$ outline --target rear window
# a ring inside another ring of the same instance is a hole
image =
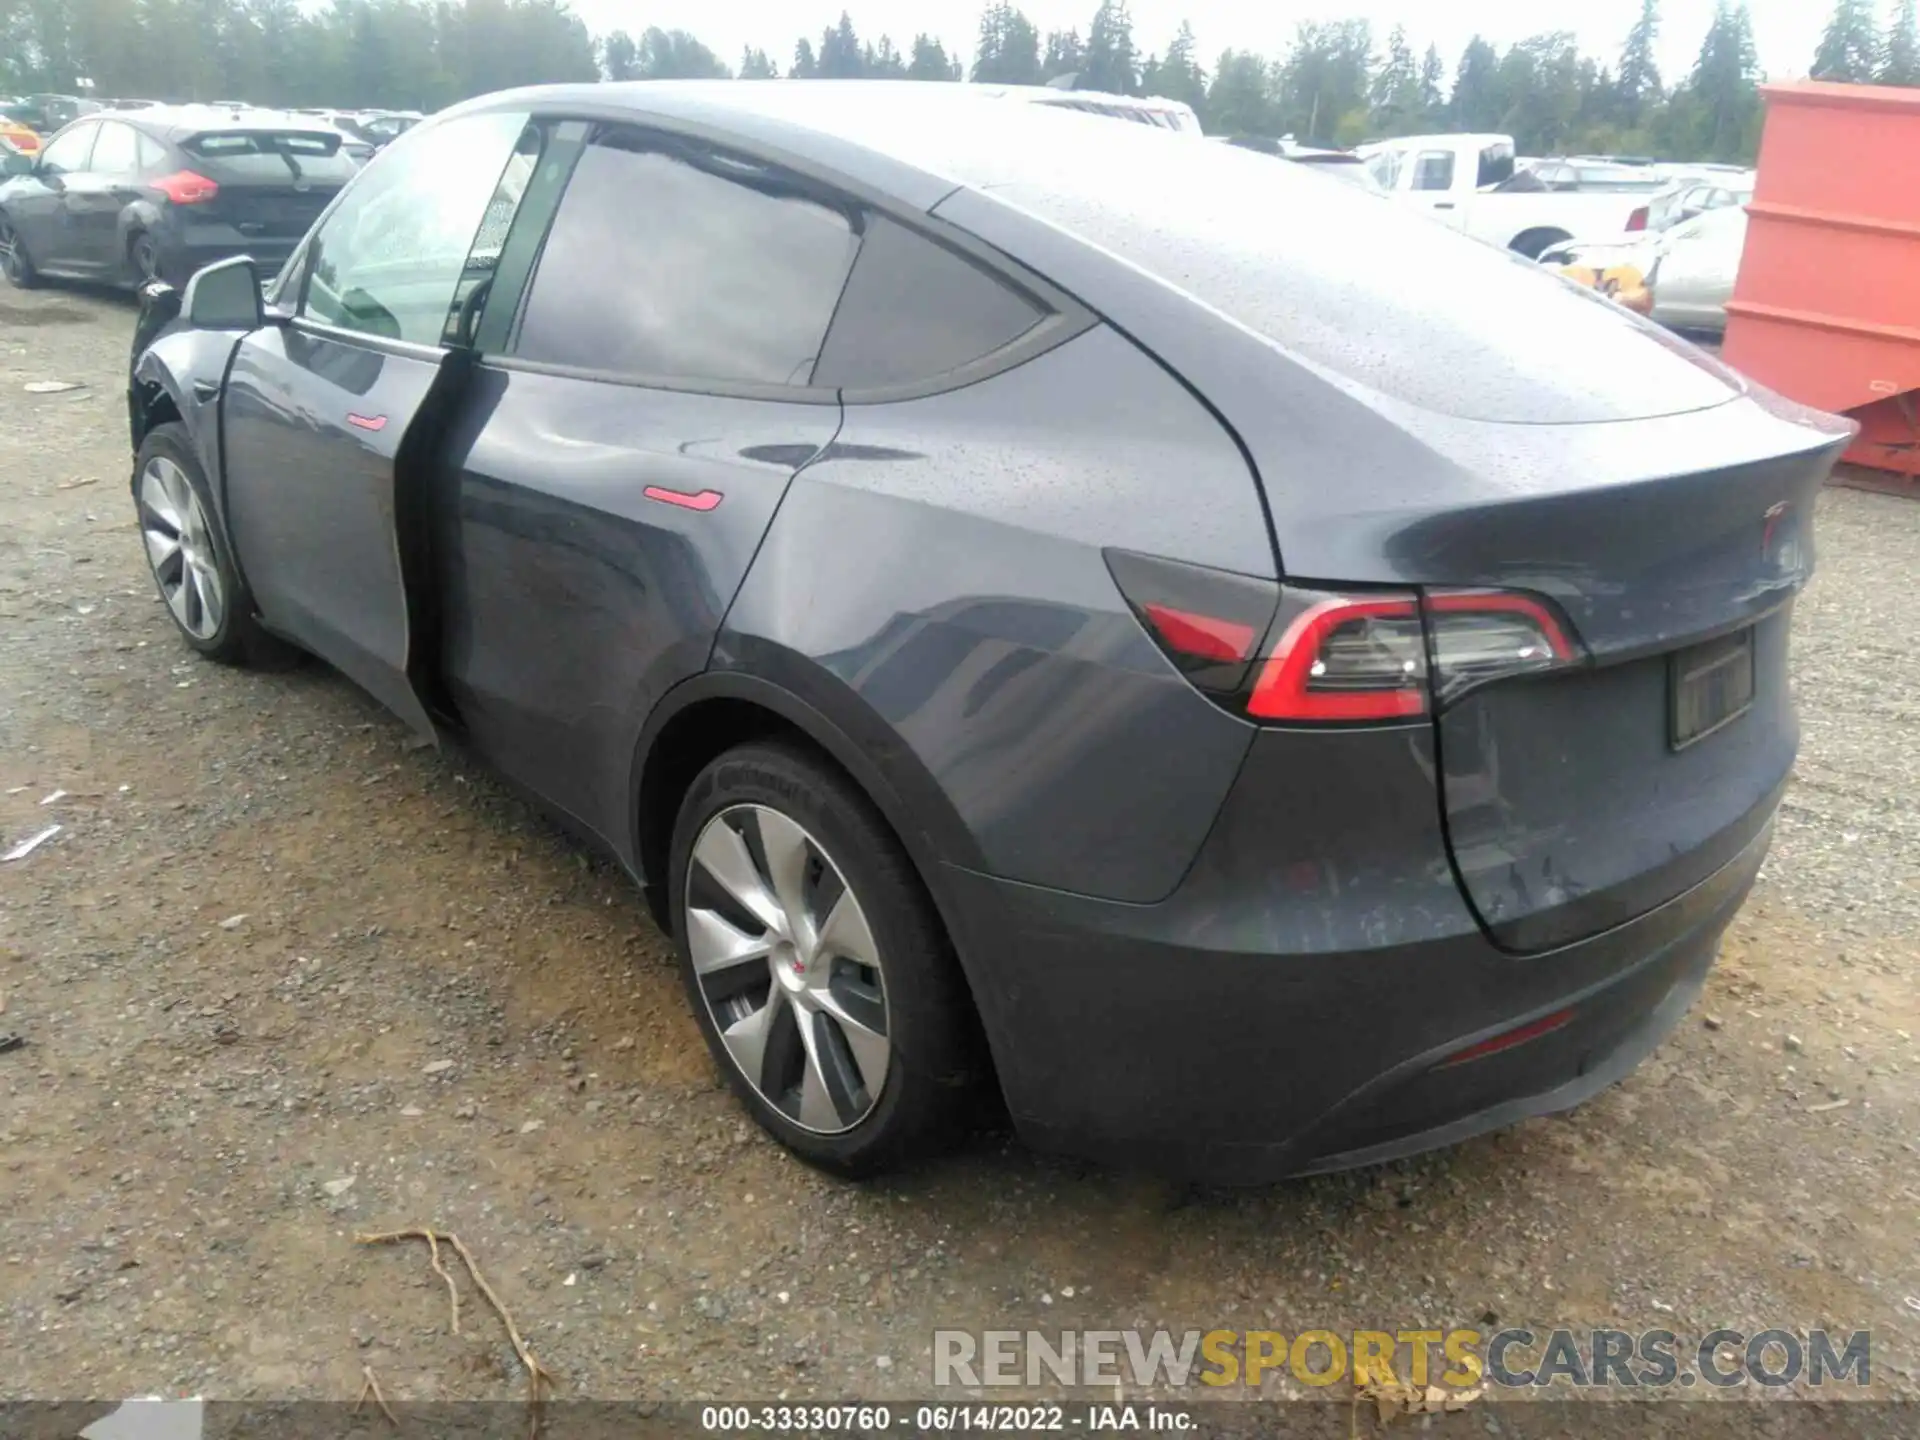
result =
[[[1483,188],[1501,184],[1513,178],[1515,170],[1515,154],[1511,144],[1494,144],[1481,149],[1479,158],[1477,186]]]
[[[341,136],[315,131],[220,131],[197,135],[182,142],[182,148],[197,159],[213,163],[211,178],[266,183],[285,183],[291,180],[343,183],[357,172],[351,158],[341,151]]]

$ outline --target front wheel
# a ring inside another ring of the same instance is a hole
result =
[[[38,284],[39,277],[11,220],[0,213],[0,271],[14,288],[29,289]]]
[[[948,1141],[971,1088],[971,1002],[950,947],[917,872],[880,816],[846,777],[807,750],[753,743],[722,754],[697,777],[682,803],[673,838],[670,890],[683,978],[706,1041],[734,1091],[766,1130],[805,1161],[839,1174],[865,1177],[895,1167]]]
[[[155,583],[184,641],[199,653],[223,663],[262,665],[283,662],[295,652],[262,630],[254,614],[252,597],[238,573],[217,523],[209,489],[186,426],[176,421],[155,426],[147,435],[136,458],[132,489],[143,543]]]

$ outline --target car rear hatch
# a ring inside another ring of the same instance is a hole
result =
[[[193,207],[194,221],[224,223],[250,239],[291,243],[301,238],[356,169],[342,147],[343,137],[331,130],[222,128],[193,135],[180,142],[195,173],[215,183],[217,191]]]
[[[1072,267],[1077,292],[1202,393],[1241,440],[1265,498],[1286,587],[1310,595],[1377,598],[1299,683],[1326,694],[1351,671],[1400,690],[1401,709],[1350,705],[1352,715],[1430,717],[1439,752],[1438,800],[1459,885],[1493,941],[1515,953],[1547,950],[1649,911],[1709,875],[1765,826],[1797,745],[1784,665],[1791,600],[1810,573],[1812,501],[1848,435],[1845,423],[1779,399],[1587,289],[1346,188],[1223,144],[1189,156],[1139,144],[1125,153],[1126,185],[1105,174],[1088,138],[1087,155],[942,201],[939,213],[1040,266]],[[1537,615],[1564,641],[1547,664],[1540,636],[1501,624]],[[1398,649],[1415,596],[1428,654]],[[1061,230],[1091,242],[1123,266],[1055,238]]]

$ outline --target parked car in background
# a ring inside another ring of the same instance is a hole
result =
[[[1522,162],[1524,174],[1545,189],[1560,193],[1622,192],[1643,193],[1654,191],[1666,183],[1658,174],[1644,167],[1612,161],[1588,158],[1547,158]],[[1520,188],[1517,183],[1507,188]]]
[[[9,119],[28,125],[44,138],[81,116],[98,111],[102,107],[95,101],[75,96],[52,94],[39,94],[17,100],[5,108]]]
[[[155,583],[187,647],[235,663],[299,645],[336,665],[427,737],[470,747],[620,858],[679,947],[686,996],[718,1067],[760,1125],[813,1164],[871,1174],[941,1143],[989,1084],[1035,1143],[1226,1182],[1375,1163],[1582,1102],[1633,1069],[1686,1014],[1763,859],[1797,742],[1786,664],[1794,598],[1810,574],[1813,505],[1849,427],[1786,403],[1540,269],[1262,155],[927,84],[715,82],[542,86],[474,100],[418,125],[358,176],[265,293],[243,260],[144,291],[130,374],[133,500]]]
[[[1645,283],[1652,296],[1651,317],[1671,327],[1720,334],[1727,328],[1726,304],[1733,296],[1749,224],[1746,208],[1736,205],[1713,209],[1666,232]]]
[[[1225,143],[1306,165],[1326,168],[1326,173],[1366,188],[1375,188],[1372,175],[1364,159],[1356,151],[1300,144],[1292,136],[1272,137],[1238,135],[1210,137]]]
[[[1139,97],[1073,89],[1057,82],[1044,85],[968,85],[967,93],[1116,118],[1196,136],[1203,134],[1198,116],[1187,103],[1160,97]],[[939,83],[937,82],[895,82],[922,85]]]
[[[341,136],[281,113],[185,105],[89,116],[57,133],[31,161],[10,160],[0,191],[0,265],[15,286],[31,285],[42,275],[131,283],[156,277],[180,282],[210,260],[245,252],[270,268],[283,260],[356,168],[341,151]]]
[[[38,151],[42,143],[41,137],[32,127],[0,110],[0,139],[7,141],[11,148],[22,153],[31,154]]]
[[[1624,231],[1636,203],[1634,192],[1552,191],[1541,181],[1518,169],[1512,137],[1492,135],[1415,135],[1359,147],[1377,186],[1394,198],[1474,237],[1536,259],[1546,248],[1581,234],[1604,234]]]
[[[159,100],[131,98],[120,98],[116,99],[105,99],[100,102],[104,109],[112,111],[134,111],[154,108],[166,103]]]
[[[1693,176],[1672,181],[1629,218],[1629,230],[1623,234],[1570,240],[1547,248],[1538,258],[1580,282],[1593,284],[1617,298],[1631,297],[1634,308],[1644,309],[1653,304],[1647,278],[1664,249],[1667,236],[1678,227],[1714,210],[1743,207],[1752,200],[1754,172],[1737,170],[1708,180]]]

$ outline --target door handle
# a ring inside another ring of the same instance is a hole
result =
[[[1436,202],[1433,208],[1437,210],[1451,210],[1457,207],[1454,202],[1441,201],[1443,202]]]
[[[219,385],[215,382],[199,380],[192,383],[192,392],[196,402],[204,404],[212,401],[219,395]]]

